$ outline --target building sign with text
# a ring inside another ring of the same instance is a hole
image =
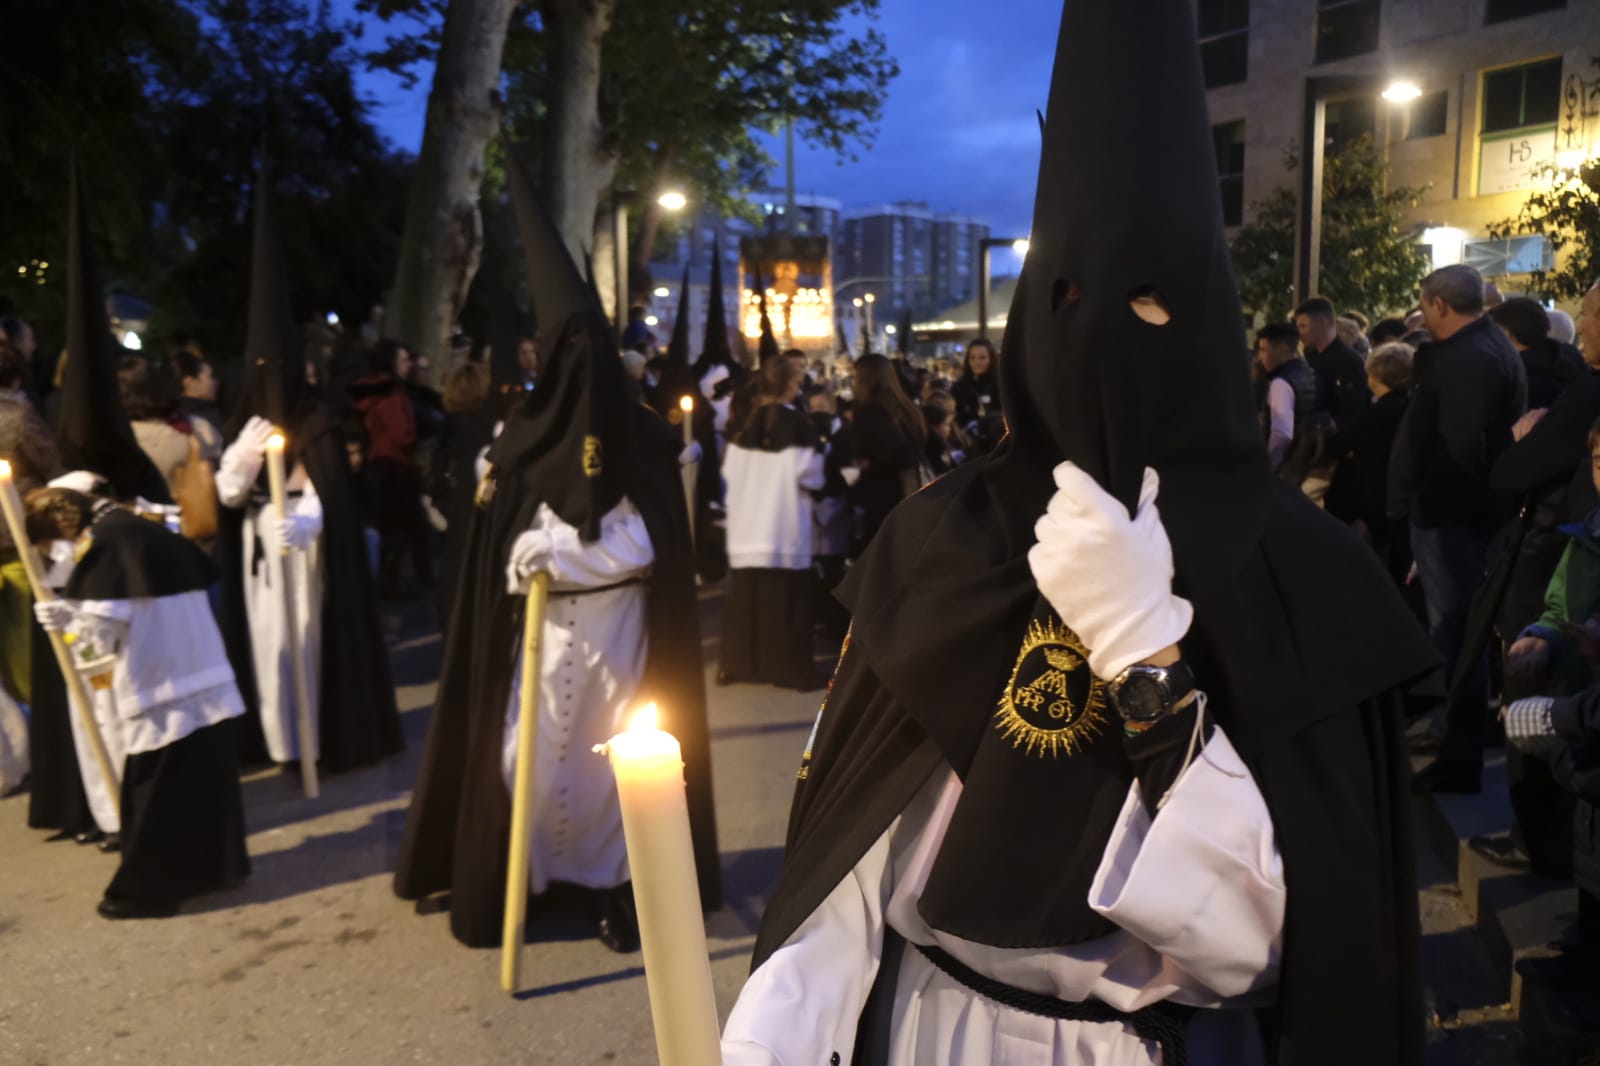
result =
[[[1478,195],[1490,195],[1531,189],[1538,183],[1541,168],[1555,164],[1557,159],[1557,144],[1556,127],[1552,125],[1482,137]]]

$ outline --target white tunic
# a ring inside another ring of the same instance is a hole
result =
[[[1286,890],[1269,814],[1248,770],[1219,728],[1152,823],[1132,786],[1091,888],[1089,905],[1121,928],[1100,940],[1053,951],[995,949],[928,928],[916,906],[961,792],[955,774],[935,777],[789,941],[751,975],[722,1036],[724,1066],[781,1066],[850,1061],[860,1013],[877,974],[885,924],[909,940],[897,985],[889,1061],[896,1066],[1153,1066],[1161,1054],[1121,1024],[1060,1021],[1016,1011],[980,996],[945,975],[910,944],[935,944],[975,971],[1007,984],[1074,1002],[1092,998],[1128,1012],[1168,999],[1193,1007],[1251,1007],[1273,1002]],[[1248,1012],[1222,1009],[1201,1011],[1188,1026],[1189,1057],[1197,1065],[1253,1066],[1266,1060]]]
[[[587,545],[545,505],[540,505],[530,529],[546,532],[550,539],[551,592],[542,638],[529,889],[540,894],[554,881],[604,889],[617,886],[630,879],[614,777],[606,760],[591,750],[619,732],[632,709],[646,663],[646,593],[642,582],[655,558],[644,521],[626,498],[602,520],[600,539]],[[520,643],[503,736],[503,776],[509,790],[514,780],[521,672]]]
[[[90,688],[97,723],[113,767],[120,778],[127,756],[159,750],[199,730],[245,712],[205,590],[196,590],[171,596],[125,600],[63,600],[76,614],[67,631],[75,637],[74,648],[92,646],[114,660],[109,687]],[[91,811],[101,831],[120,832],[117,808],[77,713],[71,715],[75,746]]]
[[[297,705],[282,594],[278,587],[278,543],[274,510],[251,499],[251,485],[236,485],[219,473],[217,480],[219,500],[224,506],[247,509],[243,535],[243,584],[263,731],[270,757],[279,764],[300,758],[297,730]],[[310,697],[313,741],[318,734],[321,651],[321,621],[324,587],[321,546],[322,508],[314,487],[307,477],[301,493],[287,502],[290,515],[312,520],[317,530],[317,538],[306,551],[291,551],[285,560],[294,597],[298,631],[295,642],[305,666]]]

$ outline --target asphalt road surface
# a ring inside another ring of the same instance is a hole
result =
[[[96,916],[95,906],[115,859],[25,828],[26,797],[0,800],[0,1064],[11,1066],[106,1066],[110,1064],[360,1066],[367,1064],[651,1064],[655,1059],[641,957],[614,955],[599,944],[581,915],[560,911],[532,916],[523,990],[514,998],[498,990],[499,952],[463,948],[450,937],[446,913],[425,913],[391,894],[390,875],[431,704],[440,654],[440,639],[421,628],[419,609],[407,627],[390,618],[408,752],[380,766],[324,780],[319,800],[301,798],[298,778],[269,771],[244,782],[254,874],[243,888],[195,901],[173,920],[111,923]],[[728,904],[707,921],[717,996],[724,1017],[738,994],[766,894],[775,880],[794,773],[820,699],[768,688],[710,688],[716,795]],[[1482,951],[1449,890],[1424,893],[1431,1026],[1430,1066],[1517,1063],[1516,1025],[1484,989],[1492,987]],[[1441,871],[1423,866],[1424,881],[1444,881]],[[715,659],[715,637],[707,636],[707,662]]]

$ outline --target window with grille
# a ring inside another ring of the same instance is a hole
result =
[[[1235,226],[1242,223],[1244,199],[1245,122],[1240,121],[1212,127],[1224,224],[1228,226]]]
[[[1206,88],[1212,88],[1244,82],[1248,77],[1248,46],[1249,0],[1199,0],[1197,12],[1201,57]]]
[[[1491,71],[1483,77],[1482,133],[1486,134],[1556,123],[1560,110],[1562,61],[1558,58],[1520,66]]]
[[[1380,22],[1380,0],[1318,0],[1315,62],[1321,64],[1375,51],[1378,46]]]

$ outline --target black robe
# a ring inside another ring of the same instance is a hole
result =
[[[501,774],[503,729],[526,599],[506,592],[505,563],[513,539],[531,525],[536,498],[517,493],[503,481],[487,509],[474,509],[467,532],[461,580],[448,630],[440,687],[396,865],[395,893],[410,900],[449,890],[452,933],[463,943],[477,948],[501,944],[512,803]],[[663,728],[679,739],[683,750],[689,810],[703,909],[718,909],[722,899],[711,780],[710,750],[693,562],[677,446],[664,422],[640,404],[629,409],[630,461],[624,493],[643,517],[655,557],[647,588],[647,661],[638,699],[658,703]],[[595,773],[610,771],[596,756]]]
[[[393,684],[343,437],[327,406],[310,399],[302,404],[300,420],[290,431],[298,459],[316,489],[325,516],[321,544],[324,578],[321,623],[321,674],[318,698],[320,767],[330,773],[370,765],[405,748]],[[241,760],[247,765],[266,761],[244,588],[243,529],[248,509],[219,508],[219,563],[222,573],[220,627],[248,711],[240,726]]]
[[[32,828],[56,830],[66,834],[90,833],[97,829],[84,788],[72,732],[70,699],[47,633],[33,621],[32,664],[33,700],[29,709],[28,730],[31,765],[27,824]]]
[[[1355,538],[1303,502],[1277,493],[1253,570],[1269,577],[1311,559],[1345,556],[1354,564],[1337,574],[1302,574],[1285,631],[1260,635],[1262,657],[1292,656],[1304,685],[1300,706],[1286,708],[1281,721],[1241,721],[1219,700],[1210,709],[1253,772],[1272,817],[1289,889],[1278,1005],[1267,1012],[1277,1066],[1422,1061],[1421,1003],[1416,953],[1418,915],[1409,822],[1406,755],[1400,739],[1402,676],[1363,692],[1373,674],[1355,680],[1336,673],[1337,664],[1365,654],[1394,664],[1405,676],[1430,662],[1420,634],[1388,628],[1395,611],[1372,615],[1385,623],[1362,630],[1362,598],[1395,596]],[[788,829],[783,873],[763,918],[752,963],[758,967],[790,938],[897,817],[931,775],[953,766],[966,780],[975,736],[989,730],[995,701],[1012,667],[1013,642],[945,627],[937,647],[916,640],[919,613],[933,609],[911,589],[894,592],[943,520],[972,513],[981,469],[968,465],[901,505],[844,595],[860,616],[872,600],[874,632],[901,635],[891,653],[858,633],[851,637],[802,765]],[[966,879],[962,897],[949,909],[1007,917],[1005,876],[971,856],[947,880]],[[969,691],[917,692],[913,667],[931,657],[961,660]],[[885,967],[860,1028],[859,1066],[876,1063],[870,1034],[883,1030],[870,1011],[890,1008],[897,973]],[[1050,854],[1070,853],[1079,821],[1063,821]],[[1047,826],[1014,826],[1034,846]],[[963,617],[963,604],[952,598],[940,607],[947,617]],[[899,678],[892,692],[879,670]],[[887,615],[876,613],[886,599],[894,602]],[[935,885],[922,900],[926,918]],[[971,706],[970,718],[948,708]],[[1014,854],[1001,842],[994,855]]]

